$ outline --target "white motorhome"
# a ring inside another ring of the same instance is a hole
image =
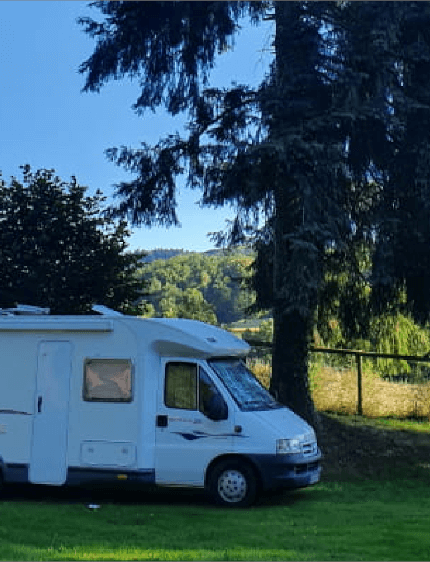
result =
[[[217,503],[234,506],[249,505],[259,492],[278,487],[296,488],[311,485],[319,481],[321,456],[313,429],[293,412],[277,403],[249,372],[243,361],[250,346],[228,332],[200,322],[181,319],[145,319],[127,316],[99,307],[102,315],[80,316],[49,316],[44,309],[20,308],[0,313],[0,470],[2,482],[26,482],[49,485],[81,484],[97,480],[206,488]]]

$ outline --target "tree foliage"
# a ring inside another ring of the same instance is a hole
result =
[[[262,3],[230,2],[105,2],[101,1],[91,4],[102,12],[104,19],[100,22],[87,17],[79,20],[89,35],[97,40],[93,55],[80,66],[80,72],[86,74],[85,91],[98,91],[107,80],[127,77],[139,80],[141,92],[133,108],[141,116],[148,109],[153,111],[162,105],[172,116],[184,111],[189,114],[190,132],[188,138],[172,132],[152,147],[143,142],[140,149],[112,148],[107,151],[109,159],[137,175],[133,181],[119,184],[116,191],[121,200],[116,211],[122,216],[127,215],[134,224],[178,224],[175,182],[178,176],[185,172],[186,161],[190,165],[188,179],[191,186],[196,188],[203,171],[199,160],[201,135],[214,121],[211,99],[208,105],[203,92],[217,55],[231,47],[239,27],[238,19],[247,12],[254,20],[262,10]]]
[[[378,208],[377,221],[378,228],[377,249],[375,257],[375,283],[378,287],[375,305],[388,304],[394,291],[406,290],[409,312],[423,324],[430,319],[430,297],[427,289],[430,278],[430,265],[428,249],[430,242],[430,168],[429,164],[430,134],[430,75],[430,7],[428,2],[395,2],[395,33],[391,38],[390,46],[395,55],[391,60],[394,77],[389,85],[393,108],[390,114],[390,158],[384,163],[386,180]]]
[[[128,231],[124,222],[116,224],[102,213],[105,199],[100,192],[90,197],[85,195],[86,188],[80,186],[74,177],[67,183],[56,176],[54,170],[39,170],[33,174],[29,166],[23,166],[23,180],[11,178],[9,185],[0,179],[0,306],[5,307],[20,303],[49,307],[52,313],[84,313],[91,310],[91,305],[97,303],[126,310],[137,297],[138,284],[135,274],[139,261],[139,255],[126,252]]]
[[[236,321],[244,317],[253,301],[255,295],[246,287],[246,281],[250,274],[250,265],[253,258],[236,253],[215,256],[195,253],[189,253],[176,256],[166,260],[157,260],[145,265],[140,272],[146,289],[144,298],[153,306],[148,315],[164,317],[179,317],[196,319],[214,324],[228,324]]]

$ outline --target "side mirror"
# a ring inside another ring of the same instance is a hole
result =
[[[205,412],[206,416],[213,421],[219,421],[224,420],[228,418],[228,410],[227,405],[221,395],[215,392],[210,399]]]

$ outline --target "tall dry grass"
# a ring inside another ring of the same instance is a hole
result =
[[[271,375],[271,367],[270,363],[264,362],[257,359],[247,359],[247,366],[253,373],[260,382],[268,389],[270,385]]]
[[[420,384],[396,383],[383,380],[376,374],[365,371],[362,376],[362,397],[363,415],[369,417],[430,418],[430,383]],[[357,372],[353,369],[340,371],[332,367],[322,366],[312,374],[310,384],[314,403],[317,411],[353,414],[357,412],[358,391],[357,384]],[[270,383],[271,370],[268,364],[255,361],[250,364],[251,369],[264,386],[268,387]]]
[[[412,417],[430,417],[430,383],[420,384],[395,383],[383,380],[378,375],[364,372],[362,378],[362,397],[363,415],[370,417],[397,417],[401,418]],[[317,409],[321,411],[355,414],[357,410],[358,391],[356,371],[352,370],[339,371],[329,367],[321,367],[313,377],[311,384],[313,400]]]

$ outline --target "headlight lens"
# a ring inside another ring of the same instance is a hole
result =
[[[296,439],[280,439],[276,441],[276,450],[277,454],[284,454],[301,453],[301,443],[300,439],[294,438]]]

